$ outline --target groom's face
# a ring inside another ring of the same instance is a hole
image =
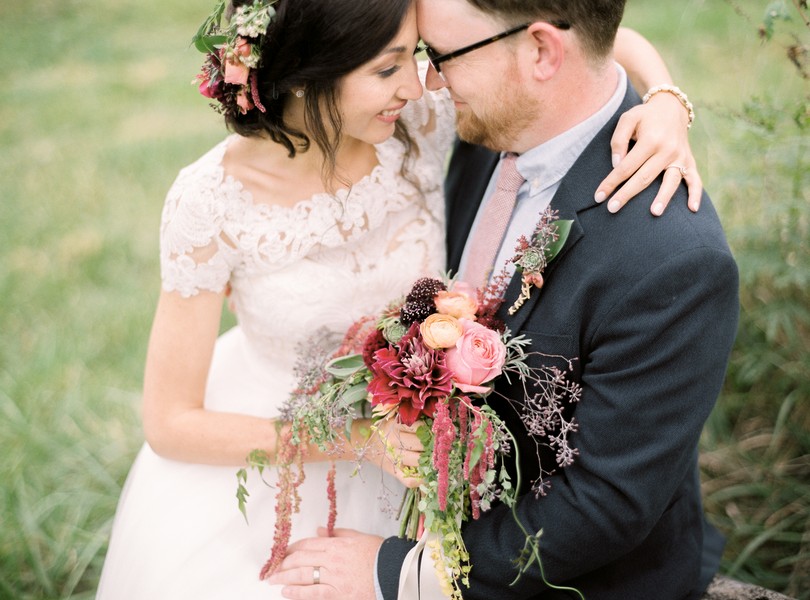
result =
[[[521,42],[519,34],[494,42],[440,63],[441,76],[433,67],[429,69],[426,82],[428,89],[448,88],[456,108],[458,133],[462,139],[498,150],[519,151],[515,143],[537,113],[538,103],[522,86],[515,55],[515,45]],[[502,32],[505,28],[502,23],[479,11],[465,0],[417,0],[417,21],[421,38],[435,53],[446,54],[487,39]]]

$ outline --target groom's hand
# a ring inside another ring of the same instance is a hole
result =
[[[285,585],[281,594],[286,598],[303,600],[318,599],[332,599],[375,600],[374,567],[378,551],[384,538],[348,529],[335,529],[335,537],[326,537],[326,528],[319,528],[317,538],[302,539],[289,546],[287,555],[276,572],[267,579],[268,583]]]

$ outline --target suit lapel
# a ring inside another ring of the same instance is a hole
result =
[[[608,122],[597,134],[563,178],[550,206],[559,213],[558,218],[562,220],[571,219],[573,223],[566,243],[561,251],[547,267],[543,275],[545,280],[550,280],[558,266],[565,260],[566,256],[585,234],[578,215],[583,211],[595,209],[606,210],[605,206],[595,203],[593,196],[599,184],[611,169],[611,157],[610,140],[620,116],[630,108],[639,103],[640,99],[632,87],[628,85],[628,90],[621,105]],[[514,332],[520,331],[542,295],[542,290],[534,290],[530,297],[514,315],[509,316],[507,311],[519,296],[521,288],[521,276],[517,272],[510,282],[500,314],[509,329]]]

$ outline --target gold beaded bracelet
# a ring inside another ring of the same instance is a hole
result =
[[[662,92],[666,92],[675,96],[681,103],[688,112],[688,118],[687,129],[691,128],[695,118],[695,114],[693,106],[685,93],[676,86],[670,85],[659,85],[649,89],[642,99],[642,103],[645,104],[656,94]]]

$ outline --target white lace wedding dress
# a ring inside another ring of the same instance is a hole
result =
[[[422,192],[399,174],[405,147],[393,138],[377,146],[379,165],[347,193],[317,195],[290,208],[255,204],[239,182],[224,176],[221,164],[230,137],[181,172],[166,199],[161,228],[161,260],[163,287],[190,297],[200,290],[218,291],[231,284],[230,301],[240,323],[217,340],[204,403],[207,409],[275,418],[293,385],[297,345],[322,326],[342,333],[360,316],[376,313],[422,276],[436,276],[444,266],[444,215],[442,185],[445,156],[453,137],[454,117],[449,100],[426,93],[425,98],[406,107],[402,114],[419,151],[410,173]],[[183,463],[161,458],[145,443],[132,467],[120,500],[97,597],[102,600],[237,600],[281,598],[280,588],[260,581],[258,575],[273,545],[275,492],[250,473],[247,509],[249,525],[238,510],[236,468]],[[337,475],[338,525],[383,535],[396,534],[396,516],[384,510],[383,495],[396,507],[401,497],[400,483],[367,464],[353,477],[354,464],[341,463]],[[326,463],[309,463],[301,493],[304,503],[293,521],[292,540],[312,535],[327,522]]]

